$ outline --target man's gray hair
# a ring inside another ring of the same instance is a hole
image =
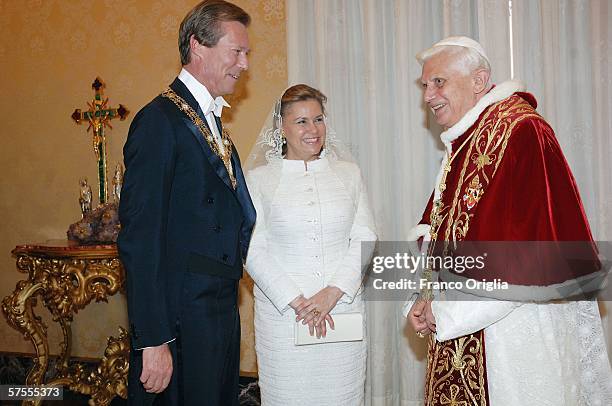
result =
[[[190,39],[192,34],[200,44],[208,47],[212,47],[216,45],[221,37],[225,34],[221,28],[221,23],[235,21],[242,23],[247,28],[251,20],[249,15],[240,7],[223,0],[204,0],[193,8],[185,17],[180,26],[179,33],[179,49],[182,66],[186,65],[191,61],[190,48]]]

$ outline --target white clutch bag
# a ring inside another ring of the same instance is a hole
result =
[[[301,321],[295,323],[294,329],[295,345],[305,345],[338,342],[359,341],[363,340],[364,332],[363,321],[363,317],[361,313],[342,313],[338,314],[331,314],[334,321],[335,329],[333,330],[327,326],[326,337],[317,338],[316,333],[311,337],[308,325],[303,325]]]

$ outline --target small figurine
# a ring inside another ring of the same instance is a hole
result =
[[[115,203],[119,203],[122,186],[124,170],[121,163],[117,163],[113,179],[112,178],[113,192],[113,196]]]
[[[87,178],[83,178],[79,180],[80,188],[80,193],[79,202],[83,218],[85,214],[91,212],[92,208],[92,193],[91,188],[88,184]]]

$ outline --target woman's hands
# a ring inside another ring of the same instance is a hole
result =
[[[308,299],[300,296],[290,303],[296,314],[296,321],[302,321],[303,324],[308,324],[311,336],[316,329],[317,338],[326,336],[327,329],[326,322],[332,330],[335,328],[332,316],[329,313],[335,306],[344,293],[339,288],[332,286],[327,286]]]
[[[293,301],[289,303],[289,305],[296,313],[297,315],[297,310],[303,303],[307,301],[307,300],[303,295],[299,295],[301,296],[296,297]],[[313,336],[315,327],[314,322],[309,322],[311,323],[308,323],[310,335]]]

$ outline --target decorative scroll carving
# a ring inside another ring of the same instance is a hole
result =
[[[91,396],[91,402],[96,405],[108,405],[112,400],[117,395],[125,399],[127,398],[127,378],[129,367],[129,336],[126,330],[119,326],[120,333],[119,338],[109,337],[103,358],[97,368],[93,371],[89,371],[80,363],[74,364],[69,368],[59,373],[57,377],[47,383],[49,385],[59,385],[68,387],[70,390]]]
[[[26,385],[62,385],[81,393],[91,395],[93,404],[106,406],[117,395],[127,398],[127,377],[129,354],[129,336],[122,327],[118,338],[110,337],[103,359],[96,370],[88,373],[81,363],[69,365],[72,345],[71,323],[75,314],[95,300],[97,302],[104,301],[122,289],[124,282],[124,272],[114,246],[95,246],[83,247],[70,244],[61,246],[19,246],[13,251],[18,271],[28,274],[28,278],[18,282],[15,291],[3,300],[2,309],[10,326],[23,334],[24,338],[32,341],[36,353],[33,366],[26,379]],[[54,379],[44,382],[49,363],[49,348],[46,325],[33,311],[39,298],[50,312],[54,321],[60,323],[64,340],[60,343],[61,350]],[[24,405],[38,405],[41,401],[30,401]]]

